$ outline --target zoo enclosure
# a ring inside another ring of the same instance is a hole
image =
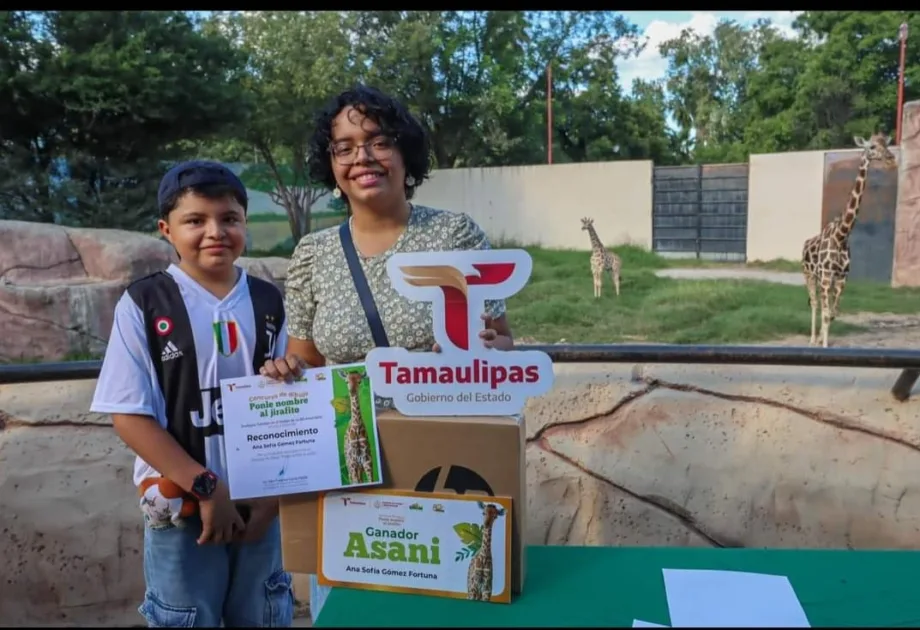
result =
[[[920,351],[914,350],[851,348],[778,347],[760,346],[641,344],[561,344],[557,345],[522,345],[515,348],[521,351],[542,351],[549,355],[554,363],[638,363],[707,364],[768,365],[869,368],[892,368],[903,370],[890,391],[899,402],[909,398],[913,386],[920,377]],[[91,379],[98,377],[103,362],[96,360],[68,362],[0,365],[0,385],[34,382]]]

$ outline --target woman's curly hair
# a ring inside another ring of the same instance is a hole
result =
[[[330,191],[336,187],[329,150],[333,120],[344,109],[350,106],[359,111],[377,124],[383,134],[394,137],[405,166],[407,179],[411,178],[412,184],[404,183],[407,200],[411,199],[416,188],[429,177],[430,167],[429,157],[430,145],[428,136],[421,124],[400,101],[368,86],[359,85],[343,92],[329,101],[317,115],[314,130],[310,138],[308,148],[308,172],[312,181],[324,184]]]

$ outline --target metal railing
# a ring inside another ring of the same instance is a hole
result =
[[[547,353],[555,363],[641,363],[758,365],[875,368],[890,368],[903,370],[890,392],[899,402],[909,398],[911,390],[920,376],[920,351],[877,348],[835,348],[708,345],[633,344],[562,344],[558,345],[517,345],[516,350],[537,350]],[[98,377],[102,362],[96,360],[67,362],[0,365],[0,385],[18,383],[89,379]]]

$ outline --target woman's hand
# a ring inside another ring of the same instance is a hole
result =
[[[285,357],[281,357],[271,360],[267,360],[264,365],[260,368],[260,375],[276,380],[283,380],[290,383],[295,377],[299,377],[306,363],[300,359],[297,355],[290,354]]]
[[[513,349],[513,341],[510,337],[498,333],[493,326],[493,321],[490,315],[485,313],[480,316],[485,323],[485,328],[479,334],[479,338],[483,340],[484,347],[489,348],[493,348],[505,351]],[[442,349],[436,342],[432,347],[433,352],[440,353]]]
[[[513,341],[511,337],[499,333],[494,326],[492,317],[485,312],[481,317],[485,323],[485,329],[478,334],[483,341],[485,347],[506,351],[513,349]]]

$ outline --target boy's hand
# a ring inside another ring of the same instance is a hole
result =
[[[295,355],[289,355],[285,357],[266,361],[264,365],[260,368],[260,375],[276,380],[283,380],[289,382],[300,375],[305,364],[300,358]]]
[[[250,508],[250,515],[244,531],[237,533],[235,540],[244,543],[250,543],[259,541],[263,538],[268,528],[272,523],[278,514],[278,500],[274,498],[265,498],[261,499],[248,500],[244,503]]]
[[[234,537],[235,530],[243,531],[246,527],[234,504],[230,499],[227,487],[220,481],[211,498],[199,502],[199,509],[202,522],[202,532],[197,544],[223,544],[230,543]]]

